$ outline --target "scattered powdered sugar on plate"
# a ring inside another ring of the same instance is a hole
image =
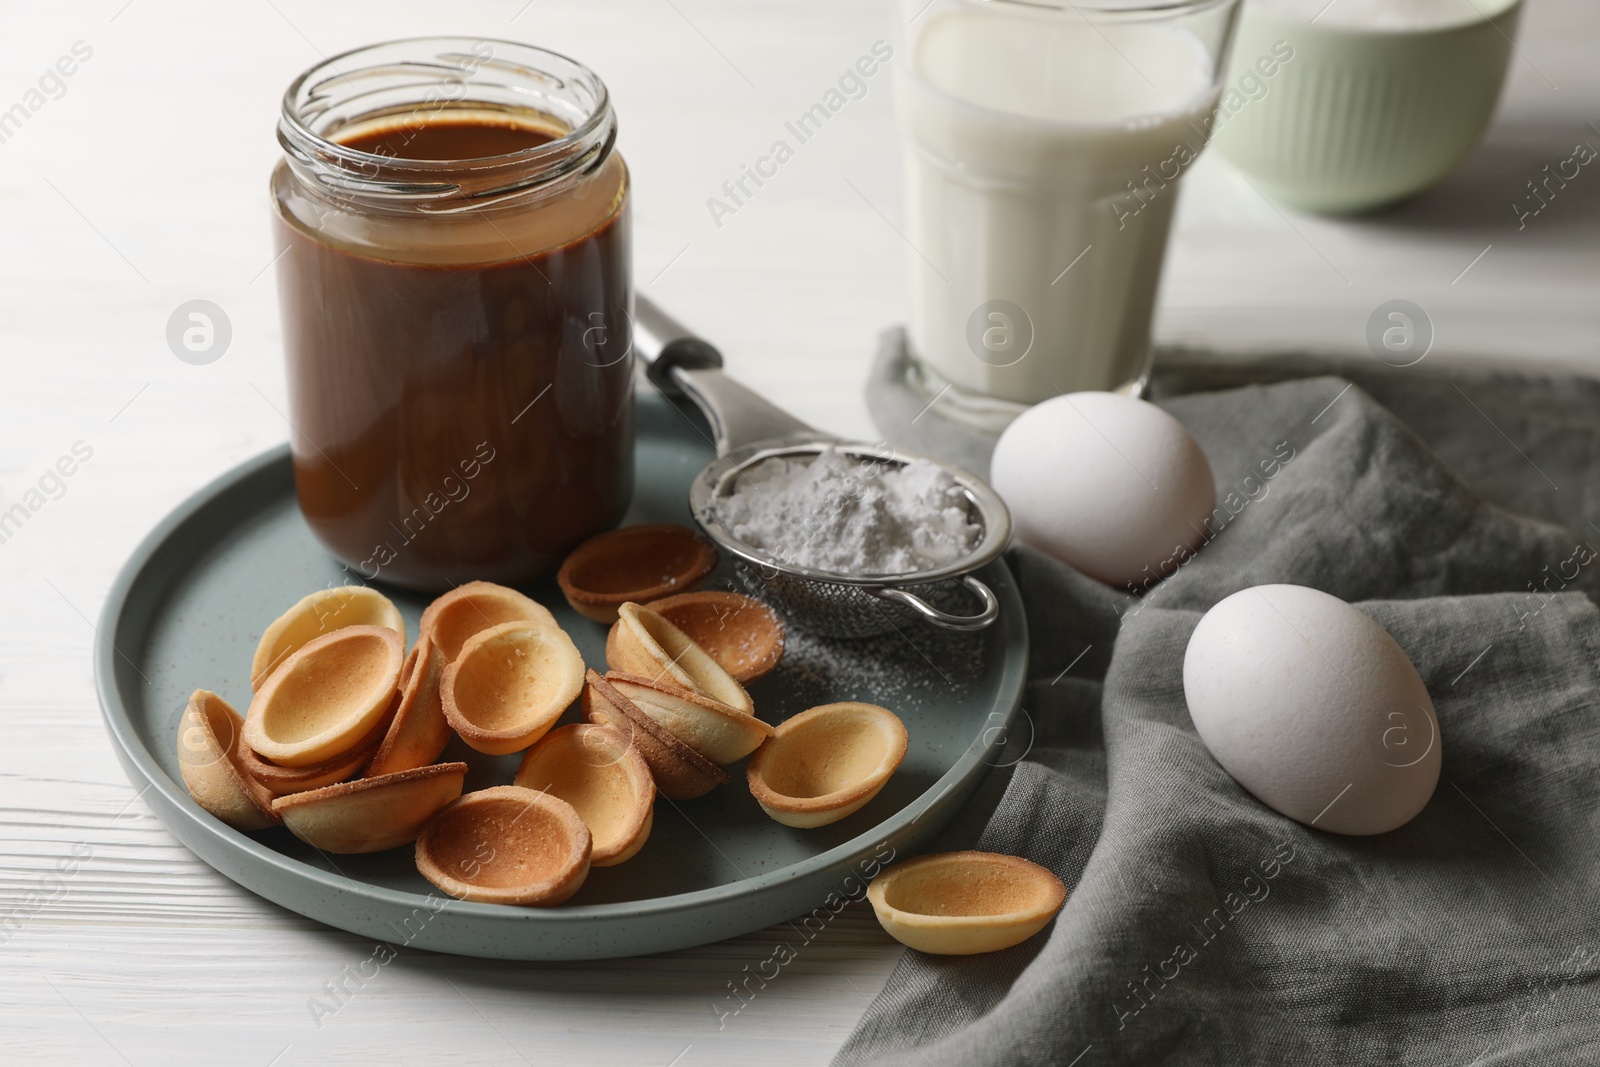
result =
[[[932,632],[894,633],[867,639],[829,639],[798,629],[789,629],[784,655],[773,675],[801,707],[843,700],[861,700],[898,710],[924,705],[929,698],[944,700],[970,698],[986,671],[985,641],[976,635]]]
[[[786,564],[845,575],[884,575],[920,572],[953,563],[968,554],[981,537],[981,527],[970,521],[967,497],[953,477],[939,466],[920,459],[899,465],[861,460],[829,448],[810,459],[771,458],[746,470],[728,495],[717,499],[716,517],[734,538]]]
[[[898,714],[982,697],[990,682],[989,632],[965,633],[913,626],[873,638],[849,639],[823,637],[787,621],[783,655],[773,672],[748,684],[760,717],[774,725],[810,707],[846,700],[879,704]],[[782,615],[782,606],[762,598],[759,584],[746,573],[735,576],[726,560],[702,588],[721,589],[758,597]]]

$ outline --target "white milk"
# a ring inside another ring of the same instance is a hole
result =
[[[1030,404],[1063,392],[1114,387],[1139,375],[1147,357],[1152,312],[1177,191],[1176,180],[1206,142],[1216,93],[1211,61],[1201,44],[1178,26],[1142,24],[1092,26],[1060,13],[1028,14],[994,14],[976,8],[931,14],[915,39],[912,60],[897,70],[897,111],[907,146],[909,243],[913,246],[910,333],[913,352],[947,380],[968,391]]]

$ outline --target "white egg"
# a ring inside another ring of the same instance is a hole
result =
[[[1202,541],[1216,500],[1212,470],[1197,442],[1177,420],[1151,403],[1111,393],[1084,392],[1059,396],[1026,410],[1004,431],[992,455],[990,482],[1010,508],[1018,539],[1107,584],[1122,587],[1134,582],[1145,586],[1173,573]]]
[[[1434,707],[1416,668],[1394,639],[1370,617],[1328,593],[1296,585],[1264,585],[1234,593],[1211,608],[1195,627],[1184,656],[1183,679],[1189,712],[1202,741],[1225,770],[1253,795],[1283,815],[1323,830],[1352,835],[1380,834],[1405,824],[1428,804],[1440,775],[1441,741]]]

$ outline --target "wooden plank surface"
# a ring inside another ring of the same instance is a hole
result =
[[[241,891],[176,845],[128,786],[101,728],[90,675],[92,625],[115,571],[140,536],[203,482],[286,437],[266,187],[279,96],[291,77],[321,56],[377,39],[446,32],[530,40],[588,61],[612,86],[636,186],[636,264],[642,286],[722,344],[736,373],[817,424],[842,433],[871,434],[860,390],[876,332],[899,319],[904,299],[899,160],[886,72],[733,217],[714,222],[704,203],[888,31],[889,6],[877,0],[464,0],[453,5],[292,0],[97,0],[92,3],[10,4],[0,11],[0,111],[22,101],[29,117],[0,143],[0,510],[22,497],[78,441],[94,453],[0,550],[0,912],[21,918],[0,928],[0,1020],[5,1062],[176,1064],[420,1063],[823,1064],[838,1046],[899,955],[863,906],[850,908],[734,1016],[728,986],[769,954],[782,929],[658,958],[557,966],[492,963],[405,952],[321,1018],[308,1003],[371,955],[371,943],[315,925]],[[1576,139],[1600,145],[1600,12],[1579,0],[1531,0],[1500,119],[1460,172],[1427,199],[1376,219],[1340,223],[1279,212],[1215,157],[1191,172],[1169,261],[1159,332],[1163,340],[1233,351],[1300,345],[1360,352],[1367,315],[1397,296],[1423,305],[1439,330],[1437,357],[1600,367],[1600,177],[1587,174],[1534,225],[1517,231],[1510,206],[1543,165],[1566,157]],[[233,324],[232,346],[219,362],[198,368],[174,359],[163,338],[171,310],[195,297],[219,303]],[[41,75],[75,48],[93,53],[32,106]]]

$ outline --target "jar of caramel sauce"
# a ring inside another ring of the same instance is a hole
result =
[[[289,387],[293,463],[299,505],[314,534],[359,577],[433,591],[476,578],[514,584],[552,571],[574,545],[621,520],[633,492],[632,284],[628,170],[615,147],[616,121],[602,80],[571,59],[537,48],[495,40],[425,39],[382,44],[333,57],[303,74],[286,92],[278,133],[285,157],[272,174],[279,291]]]

